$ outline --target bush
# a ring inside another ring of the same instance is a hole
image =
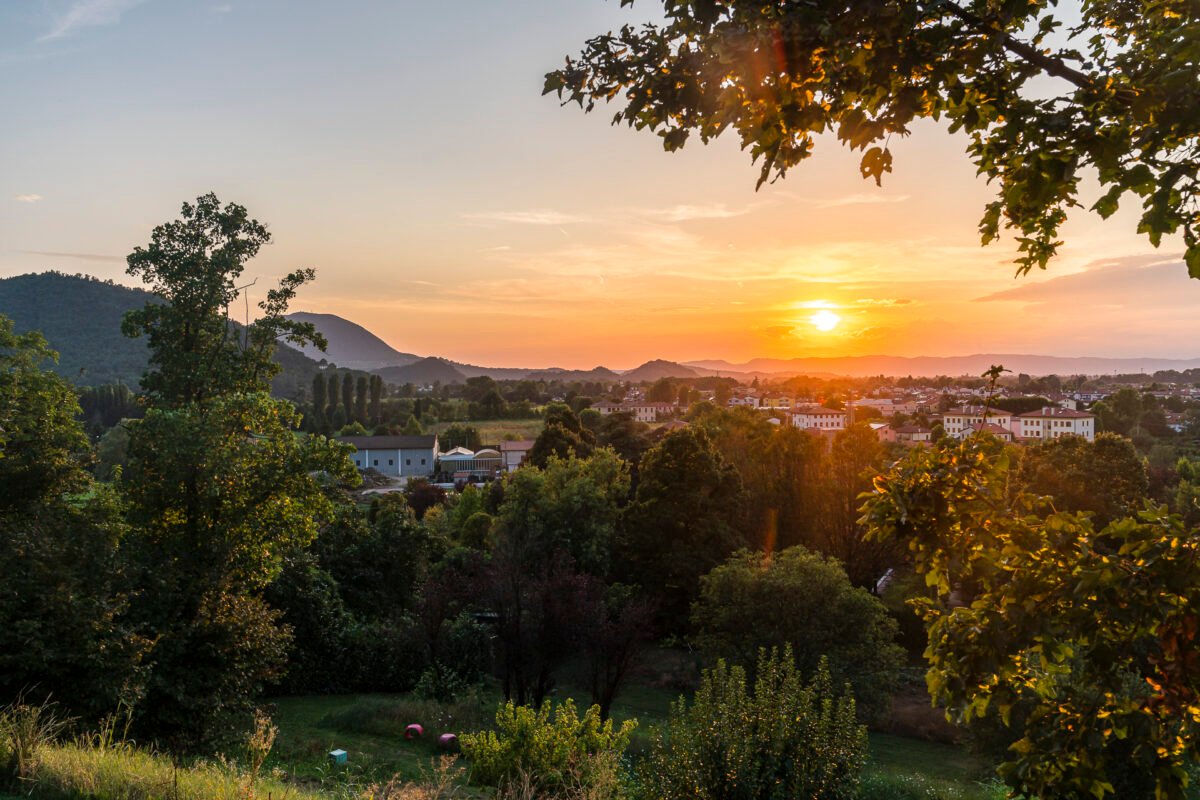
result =
[[[498,708],[495,719],[496,730],[461,736],[462,750],[472,761],[472,780],[480,784],[508,788],[518,783],[532,786],[536,795],[556,796],[556,792],[587,790],[597,800],[619,796],[618,765],[637,723],[629,720],[615,730],[611,720],[601,721],[599,706],[591,706],[580,719],[572,700],[568,699],[554,709],[548,700],[538,709],[508,702]]]
[[[857,722],[855,703],[848,686],[841,697],[834,694],[828,668],[822,660],[811,683],[803,684],[789,647],[760,654],[753,691],[748,691],[744,669],[720,661],[713,670],[706,670],[691,708],[683,698],[674,706],[664,734],[660,733],[639,772],[644,798],[658,800],[784,800],[801,797],[810,800],[850,800],[855,797],[860,772],[866,760],[866,729]]]
[[[905,662],[905,651],[895,643],[898,627],[879,599],[852,585],[839,562],[796,545],[771,556],[745,550],[736,554],[701,579],[701,595],[693,607],[692,618],[699,630],[698,643],[711,656],[750,667],[761,649],[789,646],[801,674],[812,677],[821,659],[825,659],[835,685],[849,681],[864,717],[877,717],[887,708]]]

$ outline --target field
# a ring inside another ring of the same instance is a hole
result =
[[[526,439],[532,440],[537,438],[544,426],[544,421],[540,419],[531,420],[492,420],[457,423],[439,423],[431,427],[427,433],[440,433],[452,425],[464,425],[476,428],[479,432],[483,445],[496,445],[502,441]]]

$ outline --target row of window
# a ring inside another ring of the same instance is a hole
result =
[[[412,466],[412,459],[410,458],[405,460],[405,466]],[[387,459],[387,466],[394,466],[394,459]],[[355,466],[363,466],[358,458],[354,459]],[[420,461],[420,466],[426,466],[426,459],[423,457]],[[374,459],[372,466],[379,466],[379,459]]]

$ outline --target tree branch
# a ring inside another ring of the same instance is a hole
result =
[[[1022,58],[1050,75],[1061,78],[1082,89],[1095,89],[1095,82],[1093,77],[1069,66],[1060,59],[1047,55],[1036,48],[1017,39],[1005,31],[997,29],[951,0],[941,0],[939,4],[950,10],[953,15],[981,33],[998,38],[1006,50]]]

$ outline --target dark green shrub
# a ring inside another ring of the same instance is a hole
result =
[[[744,670],[720,660],[713,670],[706,670],[691,707],[682,698],[673,708],[664,734],[660,734],[638,773],[645,800],[841,800],[854,799],[866,754],[866,728],[857,723],[855,703],[848,687],[840,697],[834,694],[828,668],[822,660],[811,683],[803,683],[789,648],[760,654],[755,685],[749,691]]]

